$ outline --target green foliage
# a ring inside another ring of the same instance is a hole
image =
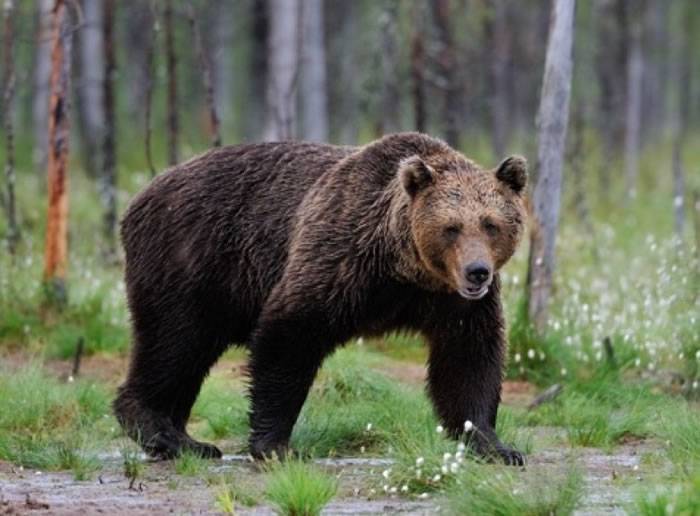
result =
[[[311,516],[318,515],[326,504],[333,498],[337,490],[337,481],[313,465],[291,459],[276,463],[272,465],[267,476],[267,485],[265,493],[268,500],[279,510],[280,514],[292,516]]]

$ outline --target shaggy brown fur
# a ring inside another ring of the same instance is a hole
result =
[[[216,149],[165,172],[132,201],[121,226],[126,255],[126,280],[135,340],[128,377],[114,405],[120,424],[154,456],[173,457],[186,448],[208,457],[221,456],[213,445],[196,442],[186,434],[186,423],[204,377],[222,352],[234,342],[250,348],[251,452],[258,457],[285,450],[291,431],[320,364],[337,346],[357,335],[377,335],[396,328],[418,331],[426,337],[430,349],[428,391],[449,434],[460,437],[467,419],[478,429],[469,436],[477,451],[519,465],[522,455],[500,443],[494,430],[501,389],[504,337],[497,271],[515,251],[523,228],[524,210],[521,195],[527,178],[522,158],[509,158],[495,171],[484,170],[441,142],[419,133],[395,134],[359,148],[292,142],[243,145]]]

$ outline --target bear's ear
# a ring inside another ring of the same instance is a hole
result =
[[[521,156],[512,156],[505,159],[498,167],[496,171],[496,178],[512,189],[515,193],[520,194],[526,186],[528,173],[527,170],[527,162],[525,158]]]
[[[434,182],[436,174],[435,170],[424,162],[418,154],[402,160],[399,166],[399,171],[400,179],[405,190],[413,197],[421,190]]]

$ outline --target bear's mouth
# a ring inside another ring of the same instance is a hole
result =
[[[477,300],[483,298],[487,294],[489,289],[489,285],[488,284],[474,287],[470,286],[464,287],[459,290],[459,294],[463,297],[469,300]]]

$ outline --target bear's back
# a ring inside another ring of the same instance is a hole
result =
[[[321,175],[356,150],[355,148],[300,142],[282,142],[235,145],[214,149],[170,169],[158,176],[131,203],[122,221],[122,237],[126,258],[126,280],[129,287],[139,284],[151,288],[158,284],[170,285],[197,280],[200,287],[213,293],[216,288],[222,288],[222,295],[232,289],[245,294],[247,308],[254,315],[281,274],[284,266],[297,208],[308,191]]]

